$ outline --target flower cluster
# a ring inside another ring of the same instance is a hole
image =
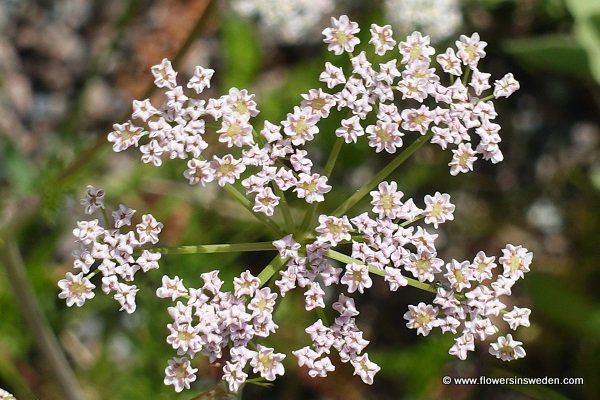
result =
[[[101,288],[105,294],[112,294],[125,312],[132,313],[136,310],[135,298],[139,288],[131,284],[138,270],[145,272],[159,267],[158,261],[161,257],[160,253],[144,250],[135,258],[135,252],[146,244],[156,244],[163,225],[150,214],[144,214],[135,231],[122,232],[123,228],[131,225],[132,218],[136,211],[122,204],[112,212],[112,225],[110,227],[104,204],[104,191],[88,185],[85,197],[81,201],[87,214],[92,214],[98,210],[102,211],[106,227],[102,226],[98,219],[78,221],[73,233],[75,240],[79,247],[73,254],[74,258],[73,266],[79,273],[67,272],[65,279],[60,280],[58,286],[62,290],[58,298],[65,299],[68,306],[82,306],[86,300],[95,297],[94,290],[96,286],[90,281],[99,271],[102,275]]]
[[[379,65],[379,69],[375,69],[364,51],[351,58],[353,69],[347,79],[343,69],[327,62],[320,78],[330,89],[343,85],[338,92],[328,93],[319,88],[302,95],[303,101],[278,126],[266,120],[260,132],[255,131],[250,120],[259,113],[253,94],[232,87],[227,95],[206,100],[193,97],[209,86],[214,70],[197,66],[187,85],[187,92],[176,81],[177,74],[167,58],[151,69],[158,87],[167,89],[165,103],[156,109],[148,100],[134,101],[132,117],[142,123],[142,127],[129,122],[115,125],[108,138],[116,152],[138,145],[142,161],[160,166],[164,157],[188,160],[184,175],[190,184],[205,185],[215,180],[220,186],[236,183],[247,169],[255,170],[241,181],[248,196],[254,196],[254,211],[272,216],[284,191],[291,191],[308,203],[323,202],[325,193],[331,190],[327,177],[314,172],[312,161],[303,147],[319,133],[318,122],[329,115],[331,108],[347,109],[352,116],[342,120],[335,134],[347,143],[357,142],[359,136],[367,135],[369,145],[379,152],[394,153],[403,146],[406,134],[412,131],[424,136],[431,130],[431,142],[444,149],[452,147],[452,159],[449,164],[451,175],[471,171],[478,157],[496,163],[502,160],[500,126],[492,121],[497,115],[491,98],[510,96],[520,86],[510,73],[494,83],[493,95],[480,98],[490,86],[490,75],[477,69],[478,61],[485,56],[485,44],[475,32],[471,37],[463,36],[456,42],[457,50],[450,48],[436,58],[443,71],[449,74],[452,85],[445,86],[431,64],[435,49],[429,45],[429,37],[416,31],[398,45],[401,58],[400,65],[395,59]],[[332,26],[323,31],[328,48],[336,54],[351,53],[358,43],[358,24],[349,20],[347,16],[332,19]],[[371,42],[377,55],[383,55],[395,47],[391,26],[371,26]],[[220,128],[213,133],[228,150],[224,155],[218,154],[218,146],[209,147],[207,125],[220,122]],[[422,104],[418,107],[408,107],[400,110],[395,103],[398,98]],[[361,124],[373,111],[378,121],[365,127]],[[472,129],[480,141],[472,145]],[[424,105],[425,100],[432,100],[436,107]]]
[[[218,270],[201,274],[204,284],[201,288],[186,288],[181,278],[164,276],[161,287],[157,289],[156,294],[159,298],[168,298],[173,301],[178,300],[175,306],[167,308],[173,322],[167,325],[169,333],[167,341],[180,356],[172,359],[165,371],[165,384],[174,385],[176,391],[180,392],[196,379],[190,363],[196,354],[204,354],[212,363],[223,358],[223,351],[228,349],[227,360],[223,367],[223,379],[228,383],[230,390],[236,392],[249,376],[243,371],[247,364],[253,367],[253,371],[269,381],[275,380],[276,375],[283,375],[284,369],[281,362],[285,356],[259,344],[254,351],[249,348],[249,343],[254,339],[268,336],[279,328],[271,318],[278,295],[267,288],[260,288],[260,280],[247,270],[234,280],[234,292],[220,291],[223,283],[218,277]]]
[[[439,226],[454,219],[455,206],[449,194],[437,192],[416,202],[380,173],[333,212],[315,216],[318,205],[332,188],[327,178],[343,143],[356,143],[363,135],[376,153],[402,151],[407,138],[420,145],[428,141],[451,152],[450,175],[471,171],[478,157],[496,163],[503,159],[493,99],[510,96],[520,86],[511,73],[494,82],[492,95],[484,92],[492,87],[489,74],[477,69],[486,45],[476,33],[460,37],[455,46],[436,56],[429,38],[416,31],[398,44],[390,26],[372,25],[370,32],[375,58],[398,48],[399,58],[375,65],[365,52],[353,53],[359,42],[359,26],[345,15],[332,19],[332,25],[322,33],[330,51],[338,55],[348,53],[353,70],[347,71],[327,61],[319,79],[326,88],[310,89],[282,122],[267,122],[257,131],[251,121],[259,112],[253,95],[236,88],[217,98],[198,98],[210,87],[213,70],[197,66],[185,89],[177,83],[177,74],[167,58],[152,68],[156,86],[165,89],[166,101],[156,108],[149,99],[133,102],[133,121],[115,125],[108,138],[116,152],[138,146],[143,162],[160,166],[166,158],[186,160],[188,168],[182,173],[192,186],[213,183],[237,193],[236,198],[279,235],[260,249],[277,251],[277,257],[257,278],[246,270],[233,281],[233,291],[223,291],[217,270],[202,274],[203,286],[188,289],[179,277],[164,276],[156,295],[176,303],[169,310],[167,343],[178,352],[165,369],[165,382],[181,392],[195,381],[194,357],[201,355],[223,366],[223,378],[235,393],[247,379],[250,369],[268,382],[285,373],[281,362],[285,356],[258,342],[279,330],[272,316],[274,305],[292,289],[303,289],[305,310],[318,310],[324,316],[305,329],[311,344],[291,352],[312,377],[323,377],[335,369],[331,349],[367,384],[371,384],[380,367],[369,359],[366,340],[355,319],[359,314],[352,297],[371,289],[374,275],[382,276],[392,292],[408,284],[436,295],[430,304],[411,305],[404,316],[409,327],[426,337],[434,327],[457,336],[449,352],[464,360],[477,342],[497,337],[489,352],[504,361],[524,357],[525,351],[510,333],[502,336],[501,319],[513,330],[529,324],[530,309],[515,307],[509,312],[502,296],[510,296],[512,286],[528,272],[533,256],[525,247],[507,244],[498,260],[480,251],[472,261],[441,260],[435,243]],[[123,206],[114,213],[115,229],[100,228],[97,220],[80,222],[74,233],[83,248],[75,264],[83,272],[60,282],[67,303],[80,305],[93,294],[91,281],[83,276],[98,259],[105,292],[117,291],[115,297],[129,313],[136,307],[128,300],[135,288],[118,282],[118,277],[130,282],[136,270],[155,267],[160,254],[145,250],[137,260],[132,257],[135,246],[155,244],[162,225],[146,214],[137,226],[137,238],[133,232],[121,234],[119,228],[129,224],[133,211]],[[338,138],[324,172],[319,172],[308,155],[308,145],[319,133],[319,121],[329,116],[333,106],[348,113],[334,133]],[[301,225],[294,221],[284,197],[292,193],[309,204]],[[84,202],[88,214],[103,208],[103,192],[90,187]],[[337,314],[332,324],[325,320],[326,289],[344,290],[332,307]],[[371,193],[371,211],[352,216],[343,214],[363,196]],[[276,274],[277,293],[263,286]],[[335,250],[341,244],[351,247],[350,256]],[[434,59],[446,76],[437,75]],[[236,190],[239,184],[253,203]],[[128,295],[120,294],[122,284]]]

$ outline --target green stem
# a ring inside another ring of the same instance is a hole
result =
[[[213,253],[253,252],[254,251],[268,251],[275,250],[275,248],[271,242],[255,242],[253,243],[243,243],[221,244],[199,245],[193,245],[173,247],[166,247],[150,248],[147,250],[156,251],[162,254],[190,254]]]
[[[469,78],[470,76],[471,70],[468,66],[463,76],[462,82],[465,87],[468,83]]]
[[[427,142],[433,136],[433,132],[429,132],[429,133],[416,139],[414,142],[399,154],[387,165],[381,170],[370,180],[366,183],[336,209],[331,213],[336,216],[342,215],[355,205],[382,181],[392,173],[415,152]]]
[[[411,220],[406,221],[398,225],[401,227],[405,227],[411,224],[424,218],[424,215],[420,215]]]
[[[483,98],[479,99],[479,102],[482,102],[494,99],[496,98],[495,95],[491,94],[492,95],[489,95]]]
[[[272,187],[273,186],[275,194],[280,197],[280,208],[282,212],[284,218],[285,226],[286,230],[290,233],[294,231],[295,225],[291,213],[290,208],[287,202],[284,191],[280,189],[277,185],[273,183]]]
[[[15,240],[9,239],[0,252],[0,263],[5,269],[8,283],[14,291],[16,303],[21,308],[21,314],[40,353],[44,361],[52,380],[58,387],[58,397],[68,400],[79,400],[84,398],[82,389],[74,373],[69,364],[56,336],[53,331],[46,317],[26,274],[27,269],[17,244]]]
[[[233,186],[231,184],[227,184],[222,188],[229,194],[245,208],[251,212],[256,218],[268,227],[279,237],[283,237],[285,233],[281,228],[270,219],[263,214],[254,212],[252,204],[244,195]]]
[[[362,265],[366,265],[360,260],[356,259],[334,250],[329,249],[326,253],[326,256],[338,261],[346,263],[353,263]],[[437,290],[430,284],[419,281],[409,277],[404,277],[408,280],[408,285],[432,293],[437,294]],[[385,273],[374,266],[368,264],[369,272],[384,277]]]
[[[259,273],[258,278],[262,284],[259,286],[263,287],[272,277],[272,276],[284,266],[288,259],[287,258],[283,259],[278,255],[272,259],[270,263]]]
[[[344,142],[343,138],[338,137],[335,142],[325,166],[324,169],[323,175],[329,178],[339,155]],[[319,204],[318,202],[314,202],[311,206],[307,212],[301,225],[301,233],[307,230],[317,211]]]
[[[338,137],[335,142],[325,166],[323,174],[328,177],[329,177],[334,167],[342,147],[344,143],[344,138]]]
[[[102,216],[107,229],[109,229],[113,227],[108,216],[106,209],[103,206],[101,209]]]
[[[329,323],[326,315],[323,309],[319,307],[317,307],[315,308],[317,316],[320,318],[325,326],[329,326]]]

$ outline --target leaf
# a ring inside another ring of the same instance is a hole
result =
[[[530,273],[527,278],[523,283],[527,286],[528,291],[535,306],[534,309],[548,319],[565,328],[568,328],[582,337],[587,337],[594,340],[600,339],[600,309],[599,305],[589,298],[566,285],[562,279],[552,275],[541,273]]]
[[[584,76],[589,77],[591,73],[588,60],[588,55],[583,47],[576,41],[574,37],[558,35],[548,35],[532,38],[511,40],[504,43],[504,51],[505,51],[527,67],[562,74],[574,76]]]
[[[600,84],[600,1],[586,0],[567,0],[566,2],[569,9],[575,20],[575,32],[578,41],[588,54],[589,60],[589,64],[593,77]]]

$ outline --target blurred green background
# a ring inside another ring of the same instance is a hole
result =
[[[127,120],[133,100],[152,96],[150,66],[169,56],[184,77],[197,64],[216,69],[212,93],[218,96],[234,85],[257,94],[260,120],[281,121],[309,88],[320,87],[317,77],[325,61],[335,59],[319,41],[319,31],[328,24],[328,16],[346,13],[361,26],[362,43],[368,42],[368,26],[373,22],[383,24],[402,11],[380,1],[338,1],[323,19],[314,21],[317,36],[308,34],[293,43],[279,43],[260,18],[233,13],[226,2],[203,0],[71,0],[59,1],[3,0],[0,4],[0,264],[0,386],[21,399],[66,399],[71,370],[84,399],[208,399],[219,380],[219,370],[198,358],[199,378],[190,391],[179,394],[163,385],[164,369],[173,352],[165,342],[168,304],[153,295],[163,273],[181,276],[192,285],[201,273],[218,267],[225,282],[248,267],[257,274],[273,254],[163,256],[160,270],[139,276],[138,312],[130,316],[118,312],[115,301],[99,294],[82,308],[68,308],[57,297],[57,283],[71,267],[72,229],[83,214],[78,203],[87,183],[107,189],[107,204],[124,204],[153,214],[166,225],[160,242],[171,245],[273,240],[252,217],[221,196],[214,186],[202,190],[188,185],[181,176],[185,162],[167,162],[160,170],[137,162],[134,154],[112,153],[105,139],[113,123]],[[532,272],[512,290],[514,303],[532,308],[531,328],[521,328],[515,336],[524,343],[528,357],[506,364],[490,356],[483,344],[463,362],[446,354],[453,337],[434,334],[424,338],[407,329],[402,316],[408,306],[431,297],[411,287],[391,294],[379,280],[369,294],[358,298],[359,323],[370,341],[369,356],[382,367],[373,386],[363,385],[344,364],[327,379],[309,379],[288,354],[285,374],[272,388],[246,387],[243,399],[600,399],[600,147],[600,2],[591,0],[492,0],[457,2],[461,21],[452,35],[433,44],[439,52],[461,35],[477,31],[488,44],[486,57],[480,65],[496,79],[512,71],[522,87],[513,97],[496,102],[503,138],[504,162],[494,166],[479,161],[473,173],[451,178],[448,171],[449,154],[429,145],[393,175],[406,195],[418,199],[439,190],[450,193],[457,207],[454,221],[442,227],[441,258],[471,259],[478,250],[497,255],[506,243],[522,244],[535,253]],[[388,159],[373,152],[364,144],[344,149],[334,171],[331,204],[338,204]],[[316,318],[303,310],[301,294],[287,296],[274,317],[281,328],[269,343],[287,353],[308,343],[303,329]],[[441,376],[584,377],[584,386],[443,386]],[[321,133],[313,150],[322,163],[335,137]],[[53,341],[66,357],[69,366],[61,376],[55,363],[61,355],[49,354]],[[322,133],[333,132],[339,121],[335,116],[319,125]],[[398,31],[416,29],[408,26],[393,27]]]

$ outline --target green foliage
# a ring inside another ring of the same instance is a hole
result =
[[[600,83],[600,2],[588,0],[567,0],[566,2],[569,9],[575,20],[575,31],[578,41],[588,54],[590,67],[593,75],[597,83]]]
[[[401,383],[405,388],[408,399],[427,399],[432,397],[432,388],[439,384],[444,373],[445,365],[450,359],[447,350],[453,342],[451,335],[444,335],[435,333],[427,337],[427,341],[418,343],[411,346],[404,346],[387,349],[381,352],[370,350],[371,358],[381,366],[380,375],[385,378],[396,380],[400,377]]]
[[[531,69],[570,76],[586,78],[591,76],[591,71],[589,67],[589,57],[584,48],[572,36],[556,35],[546,35],[534,37],[510,40],[505,42],[503,47],[505,51],[527,67]]]
[[[220,87],[227,91],[230,87],[235,87],[242,88],[247,87],[255,81],[255,77],[261,66],[261,55],[258,38],[257,38],[250,22],[232,14],[224,15],[221,22],[220,41],[220,45],[223,67],[222,72],[219,76],[220,83]]]
[[[19,151],[11,141],[3,140],[0,143],[0,183],[8,184],[11,188],[14,194],[22,195],[32,192],[36,169],[31,161],[26,155]]]

